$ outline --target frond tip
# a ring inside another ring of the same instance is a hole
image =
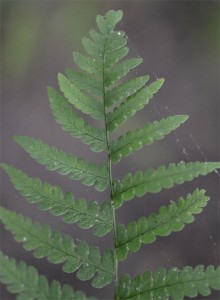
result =
[[[47,278],[43,275],[39,274],[37,270],[32,266],[27,266],[25,262],[21,261],[17,263],[14,259],[10,259],[1,252],[0,253],[0,263],[1,267],[0,272],[0,280],[3,284],[7,285],[7,290],[11,293],[19,295],[17,299],[28,300],[34,300],[38,299],[43,300],[82,300],[98,300],[93,297],[87,297],[84,292],[78,291],[74,291],[72,287],[66,284],[62,286],[58,281],[54,280],[49,285]]]
[[[181,270],[177,268],[172,268],[167,271],[162,267],[155,272],[146,271],[143,276],[137,275],[132,281],[128,275],[123,276],[120,280],[117,291],[117,300],[149,300],[154,299],[156,300],[161,299],[166,300],[170,299],[175,300],[183,300],[184,296],[194,298],[198,296],[198,295],[207,296],[211,294],[211,289],[220,290],[220,267],[215,268],[212,266],[204,267],[203,265],[199,265],[194,268],[188,266]]]

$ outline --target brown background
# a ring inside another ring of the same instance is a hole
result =
[[[1,91],[1,160],[22,169],[30,175],[60,186],[66,191],[72,191],[75,196],[101,201],[108,197],[107,193],[100,194],[89,188],[46,170],[32,159],[17,145],[11,140],[14,134],[29,135],[42,140],[63,150],[85,156],[90,160],[102,161],[106,156],[93,154],[79,140],[74,140],[55,123],[50,112],[46,92],[46,85],[57,87],[57,72],[63,72],[66,67],[74,66],[71,56],[72,51],[83,51],[81,45],[81,37],[87,35],[89,29],[96,26],[94,21],[97,14],[103,14],[110,9],[122,9],[125,17],[118,27],[126,31],[129,38],[130,56],[140,55],[145,61],[136,72],[132,72],[131,77],[148,73],[153,81],[158,77],[164,77],[166,81],[164,86],[151,103],[145,109],[130,120],[129,125],[122,126],[119,134],[125,131],[170,114],[189,114],[190,118],[184,125],[165,139],[143,149],[130,157],[123,159],[120,165],[114,168],[113,175],[120,178],[129,171],[144,170],[150,167],[155,168],[159,165],[182,160],[199,161],[215,161],[219,160],[219,69],[219,1],[1,1],[1,78],[2,82]],[[196,216],[196,221],[178,233],[174,233],[166,238],[159,238],[153,245],[143,246],[139,252],[129,255],[127,261],[120,264],[120,274],[128,272],[132,275],[162,266],[166,267],[203,264],[219,264],[219,176],[214,173],[205,177],[201,177],[192,182],[155,194],[136,199],[126,204],[117,211],[117,223],[125,223],[157,211],[160,206],[187,194],[197,187],[206,189],[211,199],[203,214]],[[90,231],[79,230],[76,226],[66,225],[58,218],[52,217],[49,213],[40,211],[33,205],[29,204],[15,191],[6,175],[2,173],[1,184],[1,201],[4,206],[22,213],[42,223],[49,223],[54,228],[70,234],[75,238],[85,239],[92,245],[98,245],[103,249],[112,245],[112,239],[110,234],[99,240],[93,237]],[[66,274],[61,271],[61,265],[50,265],[46,259],[38,260],[33,258],[32,254],[24,251],[21,244],[16,244],[11,235],[2,228],[1,247],[6,254],[35,266],[51,280],[57,279],[64,283],[72,284],[76,290],[80,289],[103,300],[112,299],[112,285],[100,291],[93,289],[89,282],[80,282],[74,274]],[[15,299],[3,286],[1,290],[1,300]],[[219,294],[213,293],[208,299],[217,300]]]

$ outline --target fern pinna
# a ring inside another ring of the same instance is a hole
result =
[[[0,209],[0,218],[6,229],[11,231],[16,241],[22,242],[25,250],[32,251],[35,258],[47,258],[51,264],[61,263],[64,272],[70,273],[77,272],[76,276],[81,280],[90,280],[93,287],[102,288],[114,282],[114,295],[106,295],[105,299],[130,300],[150,300],[167,299],[180,300],[186,297],[194,298],[199,295],[208,296],[212,289],[220,290],[220,268],[211,266],[186,267],[181,270],[174,268],[167,270],[161,268],[154,272],[148,270],[142,275],[138,275],[131,279],[127,274],[118,279],[118,262],[126,259],[129,252],[137,252],[142,244],[152,244],[158,236],[165,236],[183,229],[185,225],[194,221],[194,215],[200,213],[207,204],[209,197],[205,195],[205,191],[197,189],[187,196],[160,208],[157,213],[141,217],[125,226],[116,222],[116,210],[126,202],[149,193],[155,193],[209,173],[220,167],[220,162],[200,162],[171,164],[167,166],[160,166],[156,169],[149,169],[144,172],[129,173],[121,180],[112,178],[112,165],[119,163],[122,158],[129,155],[143,147],[163,138],[178,127],[189,118],[185,114],[167,117],[126,133],[115,140],[110,139],[110,134],[145,106],[164,83],[163,78],[148,84],[149,76],[142,76],[125,81],[121,81],[131,70],[141,64],[142,60],[138,58],[122,59],[128,54],[127,41],[124,31],[115,31],[115,26],[122,18],[122,11],[111,11],[104,16],[98,15],[96,19],[98,30],[89,30],[90,37],[83,38],[82,42],[88,56],[73,52],[73,59],[82,72],[66,69],[66,75],[58,74],[58,80],[61,93],[49,86],[48,93],[51,110],[57,123],[72,136],[78,138],[95,152],[107,151],[107,161],[100,164],[89,162],[84,158],[57,149],[39,140],[26,136],[15,136],[15,141],[29,153],[31,157],[51,171],[55,171],[74,180],[80,180],[85,186],[93,186],[99,192],[109,189],[109,200],[101,202],[77,199],[69,192],[65,194],[60,187],[41,182],[39,178],[31,178],[22,171],[4,163],[0,165],[9,176],[14,186],[31,203],[36,203],[39,209],[48,211],[55,216],[61,216],[65,223],[74,224],[83,229],[92,228],[94,236],[101,237],[111,232],[114,238],[114,247],[101,253],[98,247],[88,245],[84,240],[75,240],[70,236],[51,229],[49,225],[41,225],[22,215],[2,207]],[[45,276],[39,274],[35,268],[27,265],[22,261],[17,263],[0,252],[1,269],[0,274],[0,281],[7,286],[9,292],[18,294],[17,300],[25,299],[90,300],[97,298],[87,296],[81,291],[74,291],[72,287],[55,281],[49,284]],[[95,128],[78,115],[77,110],[103,122],[103,128]]]

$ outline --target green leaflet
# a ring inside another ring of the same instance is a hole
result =
[[[211,289],[220,290],[220,267],[214,268],[214,266],[209,266],[205,268],[203,265],[199,265],[194,268],[188,266],[181,270],[177,268],[172,268],[167,271],[162,267],[155,272],[146,271],[143,276],[137,275],[132,281],[128,275],[123,276],[120,280],[116,299],[119,300],[149,300],[156,299],[170,300],[168,299],[177,300],[183,300],[184,296],[194,298],[199,295],[206,296],[210,295]]]
[[[116,208],[120,207],[124,201],[128,201],[135,197],[140,197],[144,195],[149,192],[151,193],[155,193],[159,192],[163,188],[167,189],[172,187],[176,184],[181,184],[185,182],[190,181],[197,177],[201,175],[206,175],[211,172],[220,167],[220,162],[195,162],[189,163],[181,162],[176,165],[172,163],[165,169],[165,166],[161,166],[156,170],[150,169],[145,172],[138,171],[133,175],[130,173],[126,175],[122,181],[114,180],[114,195],[113,195],[115,203]]]
[[[80,300],[97,300],[93,297],[87,297],[84,292],[78,291],[74,291],[72,287],[66,284],[62,286],[58,281],[54,280],[49,284],[47,279],[44,275],[40,275],[36,269],[32,266],[27,266],[25,262],[21,261],[17,263],[14,259],[10,259],[1,252],[0,253],[0,263],[1,267],[0,272],[0,282],[7,285],[7,288],[10,293],[17,294],[19,295],[17,299],[28,300]]]
[[[88,280],[92,279],[92,285],[97,288],[101,288],[110,283],[113,279],[113,253],[110,249],[105,251],[102,258],[98,247],[89,247],[85,241],[78,241],[76,245],[70,235],[62,235],[57,231],[52,231],[48,225],[41,225],[38,223],[34,223],[28,218],[26,218],[19,214],[17,214],[2,207],[0,207],[0,218],[6,229],[11,231],[14,237],[17,242],[23,242],[25,250],[29,251],[34,250],[33,255],[37,258],[42,258],[47,257],[48,261],[54,264],[63,263],[63,272],[72,273],[78,270],[77,277],[81,280]]]
[[[109,52],[105,53],[105,59],[104,64],[106,69],[112,66],[127,55],[129,51],[128,47],[122,47],[122,48],[112,52]]]
[[[94,57],[99,59],[102,54],[102,49],[100,49],[96,43],[95,43],[90,39],[86,37],[82,38],[82,44],[86,52],[90,55]]]
[[[95,96],[102,96],[103,94],[103,89],[102,82],[95,79],[85,74],[78,72],[75,71],[69,68],[66,69],[66,74],[69,79],[71,80],[72,84],[74,84],[78,88],[83,90],[90,94],[92,94]]]
[[[91,74],[96,74],[97,76],[101,76],[102,74],[102,64],[101,62],[96,60],[89,57],[87,57],[83,55],[82,54],[77,52],[73,52],[73,57],[74,61],[78,67],[82,70],[87,72]]]
[[[87,201],[84,199],[79,199],[75,200],[71,193],[64,194],[60,187],[50,185],[49,183],[43,183],[37,178],[33,179],[29,177],[22,171],[6,164],[1,164],[1,166],[9,176],[15,188],[20,191],[21,195],[25,196],[30,203],[36,203],[39,209],[44,210],[49,210],[52,215],[57,216],[62,216],[62,220],[67,224],[76,223],[81,228],[85,229],[89,228],[93,228],[93,234],[100,237],[105,235],[112,230],[111,207],[109,202],[104,202],[101,206],[95,201]]]
[[[126,133],[126,135],[120,137],[116,140],[110,143],[110,150],[111,158],[113,163],[118,163],[123,156],[128,156],[134,151],[141,149],[143,145],[147,145],[151,144],[155,140],[161,140],[164,136],[168,134],[173,130],[177,128],[189,118],[185,115],[177,115],[175,116],[171,116],[167,118],[162,119],[146,125],[142,128],[139,128],[131,132]]]
[[[98,191],[103,191],[107,188],[108,184],[108,177],[106,165],[98,165],[94,163],[89,163],[82,158],[77,157],[72,154],[67,154],[64,152],[53,147],[48,146],[39,140],[36,140],[30,137],[24,136],[15,136],[14,140],[22,147],[39,163],[46,166],[47,169],[52,171],[56,170],[59,174],[63,175],[67,175],[71,179],[77,180],[81,180],[83,184],[89,186],[94,185]]]
[[[109,107],[114,104],[114,103],[132,95],[144,86],[149,79],[149,76],[140,76],[142,77],[135,78],[125,82],[118,86],[106,92],[105,102],[107,107]]]
[[[92,98],[87,95],[82,93],[79,88],[78,88],[67,78],[62,74],[60,73],[59,72],[58,77],[59,85],[61,90],[70,103],[74,105],[77,109],[81,110],[83,113],[88,114],[95,119],[103,119],[104,117],[104,111],[103,104],[95,99],[90,99]]]
[[[89,145],[92,151],[96,152],[100,152],[106,149],[106,139],[104,130],[96,128],[91,126],[87,123],[81,118],[76,115],[70,108],[66,100],[53,88],[49,87],[48,89],[48,93],[50,104],[51,109],[54,116],[58,124],[60,124],[64,130],[70,133],[74,137],[80,138],[84,143]]]
[[[123,224],[117,225],[117,232],[116,253],[118,260],[125,260],[129,251],[134,252],[138,251],[142,243],[147,244],[153,243],[156,240],[157,236],[167,236],[172,232],[176,232],[182,230],[185,226],[185,224],[188,224],[194,221],[194,217],[193,214],[197,214],[203,211],[202,210],[207,204],[209,197],[205,196],[205,190],[200,190],[196,189],[193,193],[188,195],[186,199],[180,197],[177,203],[173,202],[169,205],[160,207],[159,214],[151,214],[148,218],[142,217],[138,219],[138,221],[129,223],[126,229]]]
[[[138,66],[143,60],[140,58],[133,58],[125,60],[121,63],[117,64],[112,68],[111,69],[107,69],[105,73],[105,86],[107,87],[114,83],[126,75],[127,75],[130,70]]]
[[[135,94],[131,96],[119,105],[118,107],[114,108],[113,112],[109,112],[107,115],[108,125],[108,129],[111,133],[112,132],[117,129],[119,125],[124,123],[129,118],[136,114],[137,111],[141,110],[144,106],[148,104],[150,100],[156,92],[160,89],[164,82],[164,79],[158,79],[158,80],[143,88]]]

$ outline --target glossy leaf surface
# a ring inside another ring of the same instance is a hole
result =
[[[17,299],[22,300],[87,300],[96,300],[96,297],[87,297],[84,292],[78,291],[73,290],[72,286],[66,284],[62,286],[57,280],[53,280],[49,285],[47,278],[43,275],[39,274],[36,268],[32,266],[27,266],[25,262],[21,261],[17,263],[14,259],[9,258],[0,251],[0,280],[3,284],[7,285],[7,290],[11,293],[18,294]]]
[[[47,225],[41,225],[38,223],[33,223],[30,219],[1,207],[0,210],[0,218],[6,229],[12,232],[14,237],[17,242],[22,242],[26,251],[34,251],[33,254],[35,258],[42,258],[46,257],[50,263],[56,264],[63,263],[63,272],[72,273],[77,271],[77,277],[83,281],[92,279],[91,285],[97,288],[101,288],[110,283],[113,279],[113,253],[110,249],[105,251],[102,258],[98,247],[89,247],[85,241],[77,241],[77,245],[70,235],[61,235],[59,231],[54,231]],[[99,278],[103,276],[103,281]]]
[[[141,197],[148,193],[156,193],[161,191],[161,189],[165,189],[172,188],[176,184],[183,184],[184,182],[188,182],[201,175],[206,175],[212,172],[220,167],[220,162],[195,162],[189,163],[181,162],[176,165],[172,163],[167,168],[164,166],[160,166],[157,170],[150,169],[145,172],[138,171],[133,175],[130,173],[126,175],[122,181],[116,180],[114,182],[114,199],[116,207],[120,207],[124,201],[129,201],[135,197]]]
[[[170,299],[175,300],[183,300],[185,296],[187,297],[194,298],[198,296],[198,295],[207,296],[211,294],[211,289],[220,290],[220,266],[215,269],[212,265],[205,268],[203,265],[199,265],[194,268],[188,266],[183,268],[183,270],[179,270],[178,268],[172,268],[167,271],[162,267],[155,272],[146,271],[143,276],[137,275],[132,281],[128,275],[121,278],[118,288],[118,293],[117,300],[155,300],[159,299],[168,300]]]
[[[161,206],[157,214],[153,213],[147,217],[142,217],[135,221],[128,224],[127,228],[122,224],[117,225],[117,237],[116,248],[117,258],[120,260],[124,260],[127,256],[129,251],[133,252],[137,252],[142,244],[150,244],[154,242],[158,236],[168,236],[173,232],[177,232],[182,230],[186,224],[192,223],[194,220],[194,214],[202,213],[203,207],[206,206],[209,199],[205,194],[205,190],[200,190],[196,189],[193,193],[188,195],[185,199],[180,197],[177,202],[172,201],[168,206]]]

